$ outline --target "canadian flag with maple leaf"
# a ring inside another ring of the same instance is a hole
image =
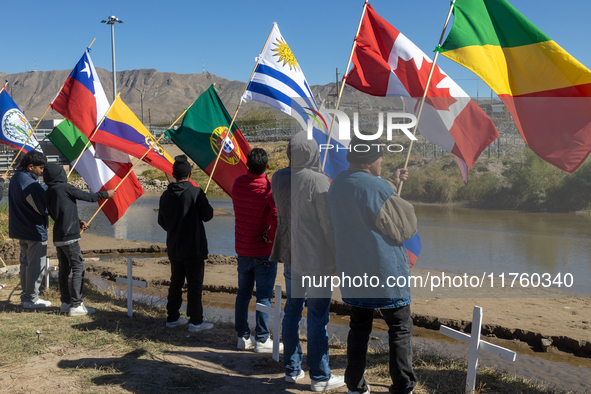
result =
[[[352,60],[353,67],[344,82],[365,93],[376,96],[402,96],[408,110],[417,114],[420,101],[423,95],[429,72],[433,61],[406,37],[377,14],[369,3],[361,25]],[[438,145],[455,156],[465,183],[468,184],[468,172],[483,150],[500,135],[492,121],[476,103],[448,76],[436,64],[435,66],[418,127],[419,132],[428,140]]]

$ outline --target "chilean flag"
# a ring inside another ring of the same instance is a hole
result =
[[[369,3],[356,40],[356,45],[352,60],[354,66],[344,82],[365,93],[376,96],[402,96],[409,112],[417,114],[420,100],[424,93],[432,61],[411,41],[377,14]],[[435,64],[418,128],[423,137],[441,147],[455,156],[465,183],[468,184],[468,172],[483,150],[500,135],[492,121],[476,103],[448,76]]]
[[[109,109],[109,104],[91,59],[87,50],[70,74],[60,91],[51,103],[51,107],[68,119],[71,123],[51,133],[56,133],[56,138],[66,135],[70,138],[62,137],[59,143],[53,142],[63,154],[74,162],[80,153],[80,150],[73,155],[66,154],[65,149],[71,151],[74,143],[81,138],[83,147]],[[93,147],[88,148],[81,157],[76,169],[94,192],[114,189],[130,170],[132,166],[128,155],[109,147],[93,142]],[[121,217],[132,203],[144,193],[143,189],[133,171],[119,187],[116,194],[104,205],[103,211],[113,225]],[[76,136],[76,132],[81,132],[86,137],[82,138]]]
[[[68,119],[86,136],[89,138],[99,122],[109,109],[109,104],[91,59],[87,50],[70,74],[60,91],[51,103],[51,107]]]

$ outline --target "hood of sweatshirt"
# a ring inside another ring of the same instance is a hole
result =
[[[67,178],[66,174],[64,170],[60,165],[53,163],[48,163],[44,166],[43,175],[44,183],[50,187],[57,184],[63,183],[67,183]]]
[[[181,182],[174,182],[169,184],[167,189],[172,195],[176,197],[180,197],[183,193],[190,189],[194,187],[192,183],[189,181],[185,181]]]
[[[320,166],[320,161],[319,148],[317,143],[314,139],[308,140],[306,131],[300,131],[291,139],[288,145],[287,152],[290,162],[290,166],[293,168],[309,168],[319,172]]]

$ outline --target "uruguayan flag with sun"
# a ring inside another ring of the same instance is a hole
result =
[[[299,105],[292,107],[292,98],[303,98],[305,105],[316,110],[318,109],[311,90],[299,65],[292,51],[280,33],[277,23],[273,23],[273,28],[266,45],[260,56],[258,64],[241,100],[252,100],[268,104],[297,119],[305,130],[308,116],[303,108]]]

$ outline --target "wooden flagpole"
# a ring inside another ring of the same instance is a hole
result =
[[[239,97],[241,98],[244,94],[248,88],[248,86],[258,66],[261,57],[265,51],[269,41],[271,35],[275,26],[276,22],[274,22],[273,27],[271,31],[268,36],[262,51],[257,59],[257,61],[249,79],[246,85],[243,94]],[[205,190],[204,188],[204,193],[206,193],[208,189],[212,179],[214,173],[223,150],[223,140],[220,148],[213,167],[207,184]],[[243,101],[240,98],[239,103],[231,122],[227,130],[230,132],[234,123],[237,115]]]
[[[365,0],[359,24],[355,36],[347,66],[345,70],[343,80],[340,89],[338,89],[338,84],[337,82],[338,96],[337,101],[335,109],[338,110],[340,103],[343,91],[346,84],[346,78],[352,59],[356,46],[359,33],[363,20],[366,11],[368,0]],[[327,144],[330,144],[332,133],[333,126],[335,122],[334,117],[331,124],[327,141]],[[322,172],[324,170],[329,150],[327,149],[324,156],[321,168]]]
[[[131,168],[116,186],[114,189],[116,191],[119,187],[132,172],[135,168],[147,155],[153,148],[149,148],[144,154]],[[99,207],[97,210],[87,223],[88,226],[90,223],[102,209],[108,200],[108,197]],[[169,129],[173,127],[186,113],[188,110],[188,108],[183,111],[183,113],[167,128]],[[158,144],[160,140],[164,137],[165,133],[164,133],[156,140],[156,144]]]
[[[27,138],[15,157],[7,170],[3,176],[7,176],[8,173],[16,161],[22,151],[28,142],[30,138],[35,132],[39,124],[48,111],[50,107],[51,106],[48,106],[42,117],[37,123],[33,130],[29,133]]]
[[[413,136],[416,136],[416,134],[426,96],[428,92],[429,85],[431,80],[439,53],[436,49],[432,64],[430,70],[423,95],[420,103],[419,110],[417,114],[417,121],[414,127],[413,132]],[[452,0],[450,7],[440,38],[437,48],[441,46],[449,21],[451,17],[455,2],[455,0]],[[411,139],[408,152],[403,169],[407,168],[414,140]],[[403,181],[401,180],[398,186],[397,192],[400,196],[403,184]]]
[[[91,142],[91,138],[93,137],[108,114],[119,97],[119,93],[116,100],[111,104],[111,105],[99,123],[97,123],[96,127],[88,138],[88,139],[83,149],[70,170],[67,175],[67,179],[69,177],[73,171],[81,157],[84,153],[88,146]]]
[[[53,131],[53,129],[51,132],[45,135],[42,141],[37,144],[34,149],[37,149],[48,137]],[[95,37],[87,48],[87,50],[89,50],[96,39]],[[57,97],[65,85],[65,81],[64,83],[61,87],[56,96]],[[39,124],[43,118],[43,117],[38,121]]]

